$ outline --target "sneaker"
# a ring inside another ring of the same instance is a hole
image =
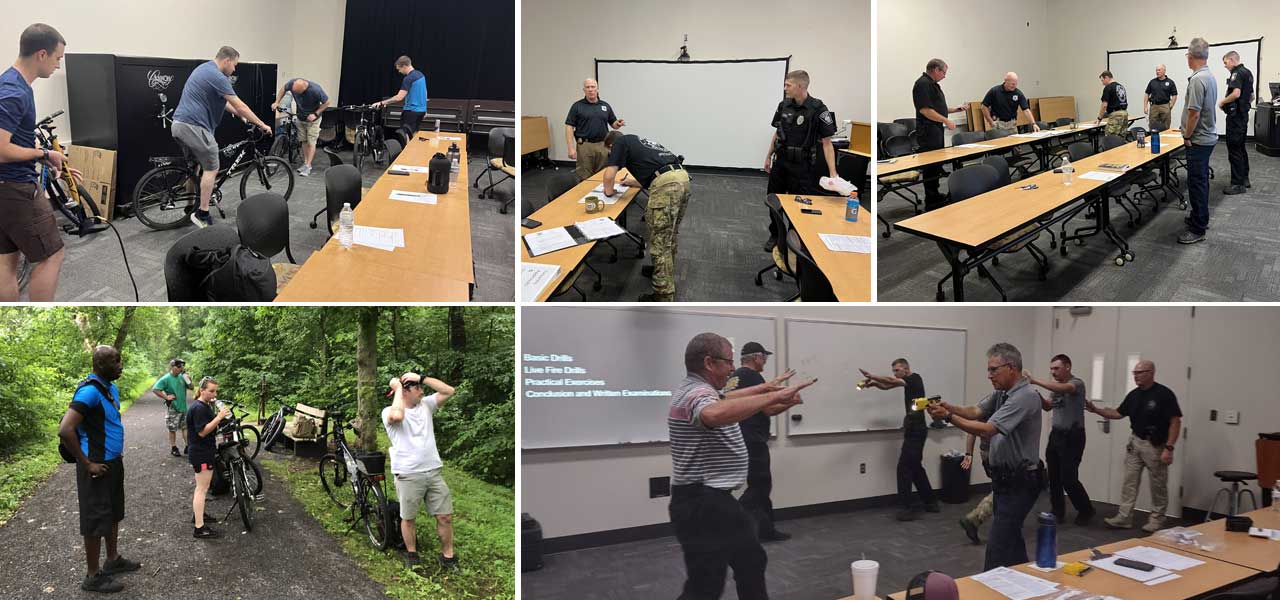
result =
[[[1233,195],[1242,194],[1246,192],[1245,187],[1241,185],[1229,185],[1223,192],[1223,194],[1228,195]]]
[[[940,513],[940,506],[938,502],[933,502],[924,505],[924,511],[931,513]]]
[[[1110,518],[1104,519],[1104,523],[1110,528],[1117,529],[1128,529],[1134,527],[1131,521],[1123,519],[1118,515]]]
[[[307,165],[303,165],[302,167],[299,167],[297,171],[300,176],[305,177],[309,176],[311,174],[312,170],[311,166]]]
[[[911,521],[918,520],[921,516],[921,511],[917,508],[910,508],[902,509],[896,513],[895,518],[899,521]]]
[[[974,545],[978,545],[981,544],[981,539],[979,538],[977,525],[972,521],[966,517],[959,519],[959,524],[962,528],[967,536]]]
[[[458,569],[458,558],[456,555],[452,557],[446,557],[441,554],[437,557],[440,566],[445,569],[450,571]]]
[[[1205,237],[1203,233],[1198,234],[1188,230],[1179,235],[1177,240],[1179,244],[1189,245],[1199,242],[1204,241]]]
[[[102,565],[100,572],[109,575],[135,571],[141,568],[141,563],[128,560],[118,555],[116,559],[108,561]]]
[[[643,265],[641,271],[642,277],[651,279],[653,276],[654,267],[651,265]]]
[[[181,455],[175,445],[171,449],[170,454],[175,457],[181,457]]]
[[[221,537],[221,534],[209,527],[207,523],[202,528],[193,528],[193,538],[198,539],[216,539]]]
[[[86,576],[82,582],[81,589],[85,591],[104,593],[115,593],[124,590],[124,585],[116,581],[106,573],[100,571],[92,576]]]
[[[1149,521],[1143,526],[1142,526],[1141,530],[1147,533],[1155,533],[1163,528],[1163,522],[1157,521]]]
[[[405,552],[403,556],[403,562],[406,569],[411,569],[421,563],[418,554],[415,552]]]
[[[791,539],[792,535],[775,529],[760,536],[760,540],[763,542],[785,541]]]
[[[199,228],[204,228],[213,225],[213,219],[208,211],[201,211],[198,209],[191,213],[190,220]]]

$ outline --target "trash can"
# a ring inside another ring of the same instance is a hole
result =
[[[528,513],[522,513],[522,538],[521,542],[522,552],[522,573],[541,569],[543,567],[542,550],[543,535],[540,523]]]
[[[969,500],[970,492],[970,471],[962,468],[963,455],[942,455],[941,460],[941,486],[939,497],[942,502],[957,504],[965,503]]]

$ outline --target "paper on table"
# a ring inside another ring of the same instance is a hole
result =
[[[1121,566],[1114,564],[1115,560],[1120,556],[1112,556],[1104,559],[1085,561],[1091,566],[1142,582],[1146,582],[1170,575],[1171,571],[1157,567],[1150,571],[1144,571]]]
[[[433,205],[437,204],[438,199],[435,194],[414,192],[399,190],[393,190],[389,197],[390,199],[422,204],[428,204]]]
[[[440,136],[439,139],[443,140],[460,141],[463,139],[461,137],[447,136]]]
[[[1050,593],[1058,588],[1056,583],[1004,567],[1000,567],[989,571],[972,576],[972,579],[1013,600],[1027,600]]]
[[[617,203],[622,197],[622,193],[616,193],[613,197],[608,197],[603,194],[601,190],[597,190],[590,193],[579,199],[578,204],[585,204],[587,197],[594,195],[600,198],[605,205],[612,205]],[[627,188],[623,188],[624,191]]]
[[[531,256],[537,256],[569,247],[575,246],[576,242],[564,227],[558,227],[537,232],[526,234],[524,238]]]
[[[534,301],[542,292],[560,273],[560,267],[556,265],[547,265],[535,263],[522,263],[522,299],[526,301]]]
[[[356,244],[390,251],[396,248],[404,247],[403,229],[380,228],[355,225],[353,231],[353,243]]]
[[[846,252],[868,254],[872,253],[873,245],[870,236],[856,236],[837,234],[819,233],[819,236],[829,250],[836,252]]]
[[[1144,582],[1146,586],[1152,586],[1160,584],[1177,579],[1181,577],[1181,575],[1174,573],[1167,575],[1167,576],[1151,580]]]
[[[625,186],[615,182],[614,189],[614,194],[620,194],[625,193],[629,188]],[[594,193],[603,193],[605,184],[601,183],[591,190]]]
[[[1115,180],[1123,174],[1121,173],[1112,173],[1097,171],[1090,171],[1079,176],[1080,179],[1087,179],[1107,182]]]
[[[996,146],[990,145],[971,143],[966,144],[961,144],[954,147],[967,148],[993,148]]]
[[[1157,567],[1174,571],[1178,571],[1204,564],[1203,561],[1152,547],[1144,546],[1136,546],[1117,551],[1113,554],[1137,561],[1148,563]]]
[[[603,239],[624,234],[625,230],[620,227],[611,219],[607,217],[601,217],[575,223],[579,231],[589,239],[594,240]]]
[[[412,173],[429,173],[429,167],[398,164],[394,164],[391,169],[401,171]]]

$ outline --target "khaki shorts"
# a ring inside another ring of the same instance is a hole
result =
[[[453,510],[451,493],[442,475],[442,469],[438,468],[427,472],[403,474],[396,474],[394,478],[398,501],[400,505],[400,518],[406,520],[414,520],[425,497],[428,512],[433,515],[443,515],[452,514]]]
[[[46,194],[33,182],[22,183],[0,182],[0,214],[5,215],[0,221],[0,254],[22,253],[29,262],[36,263],[46,260],[63,248],[63,243],[51,205]]]
[[[317,142],[321,129],[321,123],[319,117],[314,121],[308,122],[302,117],[297,119],[298,136],[300,143],[314,146]]]

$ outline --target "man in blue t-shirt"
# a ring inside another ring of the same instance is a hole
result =
[[[119,390],[113,382],[120,377],[123,368],[121,354],[111,346],[96,346],[92,358],[93,372],[76,391],[58,429],[59,441],[75,460],[79,511],[80,532],[84,539],[87,562],[87,574],[81,585],[82,590],[109,593],[121,591],[124,586],[113,579],[111,575],[139,570],[141,564],[121,557],[118,550],[119,523],[124,517],[124,471],[122,459],[124,447],[124,433],[120,412]],[[102,538],[106,538],[107,560],[99,566],[100,546]]]
[[[427,99],[426,79],[423,73],[413,68],[411,60],[408,56],[400,56],[395,63],[396,70],[404,76],[400,90],[394,96],[373,104],[379,107],[392,103],[404,100],[401,116],[401,126],[397,131],[404,135],[406,140],[419,130],[420,124],[426,111]]]
[[[34,302],[53,302],[64,255],[63,244],[50,203],[38,184],[37,162],[49,165],[55,178],[63,165],[64,157],[60,152],[35,148],[36,110],[31,83],[38,78],[49,78],[60,66],[66,43],[60,33],[49,25],[37,23],[26,28],[20,36],[20,54],[14,65],[0,74],[0,215],[0,302],[15,302],[19,300],[18,266],[20,252],[33,265],[29,287],[29,299]]]
[[[268,134],[272,131],[236,94],[229,79],[238,64],[239,54],[234,48],[223,46],[218,51],[214,60],[201,64],[190,75],[184,85],[180,101],[174,113],[171,134],[182,150],[197,161],[203,172],[200,181],[200,201],[198,209],[191,214],[192,223],[202,228],[212,224],[212,219],[208,211],[211,196],[219,166],[219,151],[214,135],[224,110],[259,127]]]

